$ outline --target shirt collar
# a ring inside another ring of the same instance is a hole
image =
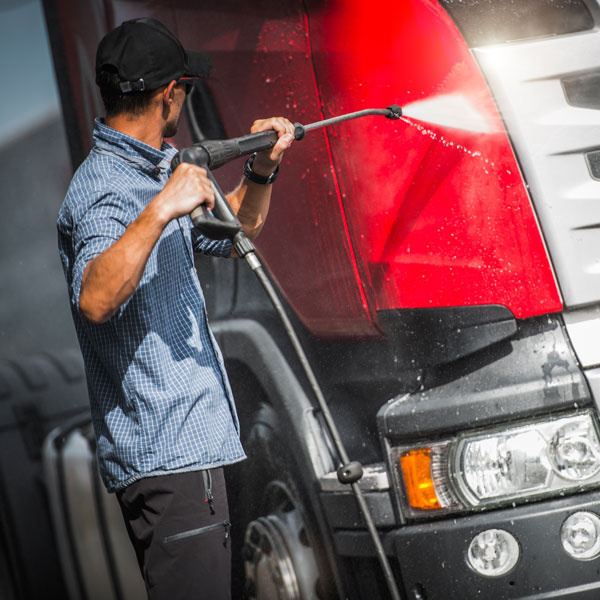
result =
[[[170,169],[170,162],[178,150],[163,140],[161,151],[139,140],[110,127],[106,124],[102,118],[96,118],[94,126],[93,136],[95,144],[99,149],[116,154],[127,160],[136,162],[141,166],[145,165],[149,169],[154,171],[157,167],[160,171]]]

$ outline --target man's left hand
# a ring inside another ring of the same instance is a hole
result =
[[[274,171],[281,161],[285,150],[289,148],[294,139],[294,126],[289,120],[283,117],[275,117],[273,118],[256,120],[251,127],[251,133],[254,133],[273,129],[278,132],[278,141],[271,149],[259,152],[256,157],[252,166],[252,170],[260,175],[266,176],[270,175]]]

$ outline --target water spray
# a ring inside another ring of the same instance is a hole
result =
[[[461,93],[448,93],[422,99],[406,105],[403,109],[403,115],[411,120],[415,120],[452,129],[457,129],[473,133],[488,134],[494,133],[500,130],[499,122],[490,118],[477,104],[473,102],[473,98]]]
[[[231,239],[238,255],[244,258],[263,286],[285,329],[312,390],[340,461],[337,471],[338,480],[351,488],[375,549],[392,600],[402,600],[380,537],[362,491],[358,483],[363,474],[363,467],[358,461],[350,461],[347,453],[322,391],[298,337],[278,295],[255,251],[254,245],[244,233],[241,225],[210,170],[219,167],[239,157],[273,147],[278,140],[278,134],[274,129],[225,140],[208,140],[180,150],[171,163],[173,170],[183,161],[204,167],[215,191],[215,206],[210,212],[202,205],[190,213],[191,220],[201,233],[213,239]],[[305,125],[295,123],[294,139],[302,140],[307,133],[315,129],[366,116],[379,115],[394,120],[402,117],[402,109],[395,104],[383,109],[367,109],[346,114]]]

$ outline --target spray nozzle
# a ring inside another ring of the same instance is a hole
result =
[[[389,113],[385,115],[388,119],[394,120],[399,119],[402,115],[403,114],[402,109],[399,105],[391,105],[386,108],[386,110]]]

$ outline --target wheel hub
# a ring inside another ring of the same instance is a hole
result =
[[[250,522],[246,530],[244,544],[244,564],[249,596],[255,600],[300,600],[317,597],[316,586],[318,578],[318,571],[313,550],[310,545],[302,514],[297,505],[291,498],[285,486],[278,482],[272,482],[266,490],[271,500],[269,514]]]

